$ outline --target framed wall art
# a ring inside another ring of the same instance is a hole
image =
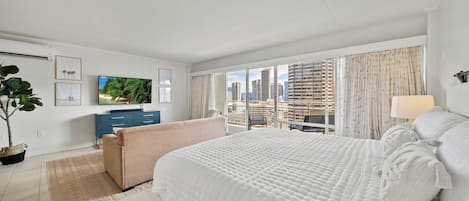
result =
[[[159,103],[165,103],[163,104],[171,103],[172,101],[172,87],[171,89],[172,81],[172,71],[169,69],[159,69],[158,73],[159,78],[158,83],[159,84],[158,91],[159,99]]]
[[[55,75],[57,80],[73,80],[78,81],[82,80],[82,62],[81,58],[70,57],[57,55],[55,61]]]
[[[173,101],[171,100],[172,94],[171,87],[159,87],[159,103],[170,103]]]
[[[56,83],[55,90],[55,105],[58,106],[80,106],[81,104],[81,84],[79,83]]]
[[[165,85],[170,86],[172,83],[172,73],[170,69],[159,69],[159,84],[161,85]]]

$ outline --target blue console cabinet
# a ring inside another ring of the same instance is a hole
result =
[[[108,134],[113,134],[113,128],[116,127],[122,128],[129,127],[145,125],[154,124],[160,124],[160,111],[144,111],[138,110],[136,111],[125,111],[113,112],[105,114],[95,114],[96,130],[96,145],[100,144],[100,141],[103,135]]]

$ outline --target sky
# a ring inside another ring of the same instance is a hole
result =
[[[113,78],[112,77],[104,76],[99,76],[98,80],[99,78],[98,84],[100,89],[103,88],[106,82],[109,78]]]
[[[101,88],[99,89],[103,88],[108,79],[111,79],[116,78],[118,77],[110,76],[98,76],[98,88]],[[137,79],[144,79],[142,78],[134,78]]]
[[[245,89],[246,71],[243,70],[239,71],[227,72],[227,87],[231,87],[231,83],[236,82],[240,82],[241,84],[241,93],[245,93]],[[279,83],[283,86],[285,81],[288,81],[288,65],[279,65],[277,70],[278,72],[278,83]],[[261,79],[261,71],[268,68],[257,68],[255,69],[250,69],[249,72],[250,90],[252,90],[252,88],[251,84],[253,80]],[[274,72],[272,67],[268,67],[272,69],[271,74],[271,81],[273,81],[273,76]]]

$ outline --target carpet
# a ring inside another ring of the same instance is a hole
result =
[[[49,181],[50,201],[88,201],[92,200],[115,201],[146,200],[156,200],[156,196],[151,191],[151,182],[145,183],[125,192],[124,193],[106,172],[105,174],[102,152],[97,152],[90,154],[84,155],[47,162],[47,169]]]

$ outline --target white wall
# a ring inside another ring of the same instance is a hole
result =
[[[12,64],[19,66],[20,70],[19,76],[31,82],[35,93],[43,99],[44,106],[32,112],[18,112],[13,116],[12,125],[14,143],[25,143],[29,145],[28,155],[33,155],[92,145],[95,140],[95,122],[94,114],[116,109],[139,108],[139,105],[103,106],[97,105],[97,75],[104,75],[123,76],[153,79],[153,90],[152,103],[143,105],[145,110],[160,110],[162,122],[188,119],[189,115],[188,103],[187,78],[189,69],[187,64],[119,53],[64,44],[58,44],[53,47],[55,54],[82,58],[83,74],[82,87],[82,106],[54,106],[54,85],[56,81],[54,77],[54,63],[50,61],[45,61],[0,55],[0,62],[5,65]],[[171,68],[173,75],[173,104],[158,104],[157,90],[158,68]],[[7,145],[7,134],[4,124],[0,122],[0,145]],[[44,136],[38,138],[37,132],[44,132]]]
[[[192,72],[199,72],[229,66],[238,65],[277,58],[293,56],[302,54],[322,51],[341,48],[397,39],[422,35],[426,35],[426,16],[422,15],[410,16],[392,20],[377,24],[355,28],[350,30],[345,30],[335,33],[322,36],[318,36],[307,39],[267,48],[225,57],[217,59],[194,64],[192,67]]]
[[[438,9],[430,13],[428,17],[428,50],[427,59],[428,93],[434,95],[438,105],[446,106],[446,92],[447,88],[458,84],[460,82],[452,75],[462,70],[466,71],[469,70],[469,23],[468,25],[469,13],[467,10],[469,7],[469,1],[465,0],[442,0]]]

